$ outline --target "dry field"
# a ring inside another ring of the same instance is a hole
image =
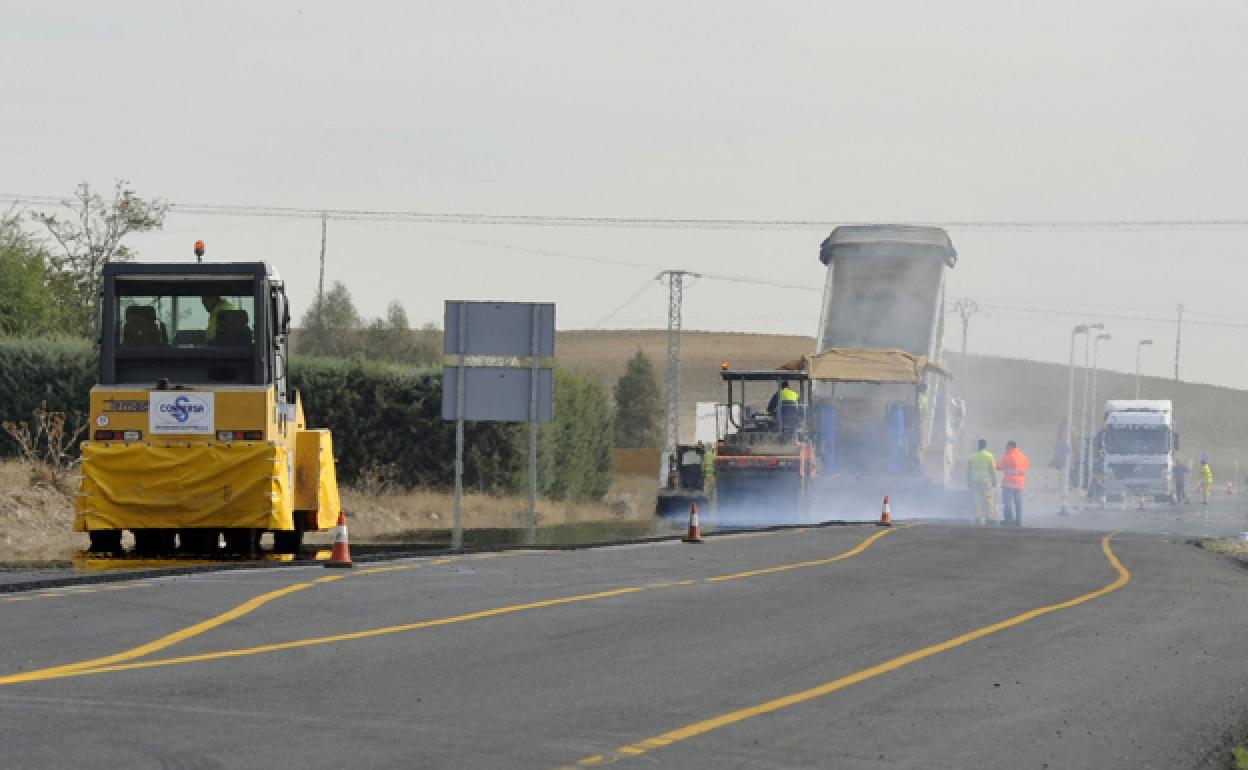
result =
[[[0,465],[0,562],[15,561],[36,561],[68,558],[71,553],[87,547],[87,536],[72,532],[73,514],[72,497],[53,487],[46,473],[25,463],[16,461],[2,461]],[[69,486],[76,485],[76,479],[72,479]]]
[[[343,507],[351,515],[349,527],[352,540],[369,540],[404,531],[430,531],[449,530],[453,516],[453,494],[446,492],[423,490],[385,492],[378,494],[366,494],[347,488],[342,493]],[[648,475],[644,480],[628,476],[615,485],[604,501],[597,503],[575,503],[539,499],[537,505],[539,527],[602,521],[627,522],[648,522],[653,519],[654,485]],[[461,508],[464,529],[522,529],[528,525],[528,497],[499,497],[474,493],[464,493]]]
[[[39,470],[19,461],[0,461],[0,563],[64,560],[87,547],[87,536],[72,531],[73,511],[72,496],[53,488]],[[343,508],[350,513],[349,530],[353,542],[362,542],[409,530],[431,531],[449,530],[453,516],[453,494],[428,490],[364,491],[343,487],[342,494]],[[605,499],[597,503],[574,503],[538,499],[539,525],[552,526],[587,522],[648,523],[653,517],[655,491],[654,474],[619,476]],[[528,496],[500,497],[465,492],[462,502],[463,524],[467,529],[514,529],[528,526]],[[309,542],[328,541],[327,532],[309,536]],[[71,491],[77,481],[72,478],[67,485]]]

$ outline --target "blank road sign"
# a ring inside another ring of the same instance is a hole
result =
[[[489,302],[473,301],[446,301],[444,324],[444,353],[450,355],[525,357],[532,355],[532,335],[533,307],[537,308],[538,336],[538,349],[536,355],[540,357],[554,357],[555,335],[555,304],[549,303]],[[460,350],[460,306],[466,306],[466,322],[464,350]]]
[[[527,422],[530,418],[530,393],[532,369],[504,367],[465,367],[464,409],[463,419],[471,421]],[[538,376],[538,400],[537,421],[549,422],[553,415],[553,371],[549,368],[536,369]],[[459,368],[448,366],[443,369],[443,405],[442,416],[444,420],[456,420]]]

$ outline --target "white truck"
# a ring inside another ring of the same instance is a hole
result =
[[[1105,497],[1112,500],[1122,499],[1124,495],[1153,498],[1157,500],[1172,500],[1174,492],[1172,477],[1175,453],[1179,448],[1179,438],[1173,418],[1173,408],[1171,400],[1110,400],[1106,402],[1104,429],[1099,437],[1098,459],[1103,473]]]

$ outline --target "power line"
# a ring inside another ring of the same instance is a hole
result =
[[[469,225],[699,230],[829,230],[838,226],[877,223],[865,220],[777,219],[767,218],[684,218],[518,214],[475,212],[440,212],[409,210],[311,208],[238,204],[170,203],[170,213],[219,216],[318,219],[322,216],[344,221],[388,221],[418,224],[450,224]],[[1128,232],[1207,230],[1248,230],[1248,218],[1201,218],[1196,219],[1004,220],[985,219],[913,220],[905,224],[961,230],[992,231],[1065,232],[1117,231]],[[20,204],[62,205],[71,201],[68,197],[0,192],[0,199]]]
[[[634,293],[630,295],[627,299],[600,320],[593,328],[601,328],[614,317],[635,301],[648,289],[654,286],[654,279],[646,279],[644,284]]]
[[[520,246],[479,239],[461,238],[429,233],[424,234],[429,237],[444,240],[557,258],[634,268],[665,269],[663,265],[620,259],[587,255],[547,249]],[[809,292],[822,292],[820,287],[782,282],[753,276],[699,272],[698,277],[710,280]]]
[[[1031,315],[1056,316],[1071,318],[1086,318],[1171,325],[1175,318],[1142,315],[1118,314],[1092,310],[1059,310],[1051,308],[1028,307],[1000,304],[980,303],[978,308],[990,314],[994,311],[1007,314],[1013,313]],[[1210,320],[1195,319],[1185,316],[1183,323],[1202,326],[1240,329],[1248,327],[1248,321]],[[948,312],[957,312],[951,308]]]

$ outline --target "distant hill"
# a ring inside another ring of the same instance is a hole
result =
[[[968,446],[977,437],[986,438],[998,454],[1007,439],[1016,439],[1037,465],[1049,463],[1066,413],[1068,372],[1065,365],[1012,359],[948,353],[944,363],[954,376],[953,391],[968,403]],[[1209,453],[1219,485],[1228,478],[1239,460],[1241,483],[1248,471],[1248,391],[1147,377],[1142,379],[1143,397],[1173,399],[1185,457]],[[688,331],[682,337],[681,420],[683,440],[691,439],[696,401],[724,401],[725,389],[718,375],[721,360],[736,368],[770,368],[814,350],[812,337]],[[596,372],[610,388],[624,370],[627,359],[640,349],[653,360],[661,382],[666,361],[666,332],[662,330],[626,330],[618,331],[559,331],[556,350],[559,366]],[[1098,374],[1098,400],[1102,407],[1107,398],[1134,398],[1134,375],[1103,371]],[[1076,423],[1081,403],[1082,371],[1077,368]],[[1095,422],[1099,409],[1089,404],[1089,422]]]

